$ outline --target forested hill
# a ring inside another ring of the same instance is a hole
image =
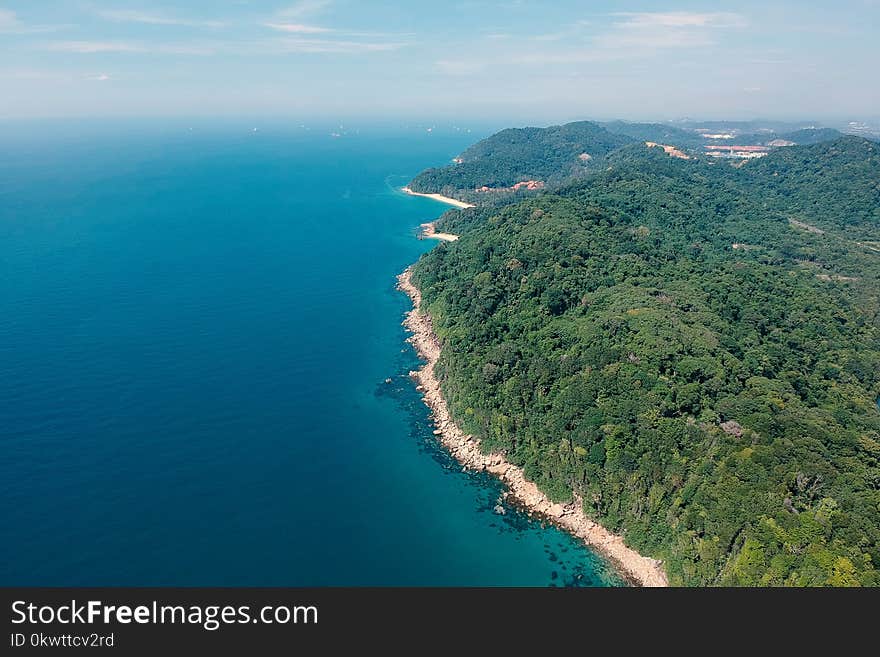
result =
[[[737,168],[725,161],[679,160],[637,144],[619,150],[589,179],[507,205],[447,213],[443,228],[461,233],[459,241],[440,245],[421,258],[414,273],[444,347],[438,373],[456,419],[490,449],[501,449],[554,499],[583,498],[586,512],[622,535],[630,546],[663,560],[673,585],[880,585],[880,299],[880,145],[850,136],[830,143],[784,148]]]
[[[705,139],[701,134],[668,125],[655,123],[637,123],[621,121],[601,123],[602,127],[615,134],[620,134],[642,142],[647,141],[672,145],[681,148],[697,148],[705,144]]]
[[[601,170],[607,158],[635,145],[643,145],[648,142],[680,149],[678,154],[690,157],[702,157],[706,147],[729,144],[731,140],[740,145],[759,145],[773,148],[793,144],[812,144],[834,140],[842,136],[834,129],[810,128],[781,133],[768,128],[760,132],[743,132],[725,136],[721,141],[694,128],[686,129],[666,124],[616,121],[599,124],[587,120],[544,128],[514,128],[503,130],[471,146],[457,157],[454,164],[425,170],[408,184],[413,191],[425,193],[439,193],[481,205],[495,205],[533,194],[538,191],[553,189]],[[743,127],[754,128],[753,123],[745,123]]]
[[[418,175],[409,185],[414,191],[443,193],[460,198],[472,198],[475,190],[483,187],[502,191],[524,181],[533,181],[546,185],[552,185],[572,177],[580,176],[595,167],[606,154],[633,141],[630,137],[609,132],[595,123],[584,121],[545,128],[518,128],[504,130],[470,147],[459,156],[459,163],[445,167],[429,169]]]
[[[834,129],[828,128],[806,128],[795,131],[779,134],[777,138],[794,142],[795,144],[802,145],[814,144],[822,142],[835,140],[841,137],[842,133]]]
[[[817,143],[809,146],[785,148],[774,152],[771,156],[751,163],[740,171],[746,191],[764,196],[778,208],[809,217],[821,228],[840,228],[853,235],[873,235],[880,223],[880,145],[859,137],[847,136],[832,142]]]

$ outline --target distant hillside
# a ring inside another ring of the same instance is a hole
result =
[[[807,145],[836,140],[844,134],[832,128],[803,128],[798,130],[788,131],[768,131],[738,134],[735,138],[736,144],[747,145],[768,145],[773,146],[796,145]]]
[[[735,132],[739,134],[784,133],[799,129],[805,124],[785,121],[762,120],[742,121],[704,121],[687,120],[675,122],[676,126],[684,129],[695,130],[706,130],[710,132]]]
[[[649,142],[676,147],[693,155],[702,155],[706,144],[724,143],[707,138],[690,127],[686,129],[668,124],[615,121],[599,124],[588,120],[544,128],[528,127],[503,130],[471,146],[457,157],[455,164],[426,170],[414,178],[409,185],[414,192],[439,193],[481,205],[505,203],[540,190],[548,191],[600,170],[610,155],[624,154],[624,158],[647,157],[637,146]],[[788,124],[773,124],[774,128],[761,128],[761,132],[743,132],[731,138],[737,145],[758,145],[783,146],[790,142],[799,145],[828,142],[843,136],[837,130],[826,128],[812,128],[781,132]],[[708,122],[700,125],[721,130],[751,128],[762,125],[756,122]],[[655,153],[651,159],[654,166],[672,166]]]
[[[801,215],[825,229],[837,227],[857,232],[880,229],[880,145],[856,136],[841,136],[837,139],[800,147],[779,148],[769,156],[750,163],[741,169],[741,176],[748,180],[749,189],[764,201],[790,213]],[[815,131],[828,134],[836,131]]]
[[[599,124],[613,134],[624,135],[640,141],[647,141],[671,145],[681,148],[699,148],[707,141],[698,133],[665,124],[653,123],[635,123],[620,121],[613,121]]]
[[[462,153],[457,164],[440,168],[429,169],[418,175],[409,185],[414,191],[428,193],[442,193],[460,198],[473,199],[478,189],[485,187],[495,190],[506,190],[521,182],[536,181],[549,186],[573,177],[581,176],[594,167],[610,152],[633,141],[630,137],[620,134],[613,134],[595,123],[585,121],[544,128],[517,128],[504,130],[474,145]]]
[[[832,141],[841,137],[842,133],[837,130],[830,128],[808,128],[777,135],[775,138],[793,142],[799,145],[808,145],[828,141]]]

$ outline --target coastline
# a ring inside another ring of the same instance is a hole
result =
[[[436,232],[436,221],[421,224],[422,231],[420,234],[420,239],[435,239],[450,242],[458,241],[459,236],[454,234],[441,232]]]
[[[431,317],[421,310],[422,303],[421,292],[411,281],[412,268],[408,267],[398,278],[398,288],[409,296],[414,307],[407,314],[403,325],[413,334],[408,340],[426,362],[419,370],[409,373],[418,383],[417,389],[422,393],[424,402],[431,410],[436,428],[435,433],[441,442],[460,463],[470,469],[488,472],[498,477],[507,485],[510,495],[529,512],[537,514],[582,540],[613,564],[621,575],[633,584],[648,587],[668,587],[668,581],[660,561],[641,555],[625,545],[623,539],[587,517],[578,499],[565,505],[553,502],[532,482],[526,478],[522,469],[506,460],[502,453],[482,454],[478,440],[464,434],[452,419],[434,370],[441,353],[441,345],[433,329]]]
[[[475,205],[436,193],[420,193],[412,191],[407,185],[400,190],[411,196],[417,196],[429,198],[461,209],[477,207]]]

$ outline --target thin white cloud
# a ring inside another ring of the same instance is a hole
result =
[[[335,31],[331,29],[323,27],[294,23],[265,23],[264,26],[274,30],[288,33],[305,34],[310,34],[329,33]]]
[[[95,53],[122,52],[143,52],[143,46],[129,42],[113,41],[86,41],[60,41],[47,44],[47,50],[59,52],[80,53],[88,54]]]
[[[726,12],[705,13],[689,12],[642,12],[613,14],[624,19],[615,23],[611,30],[599,36],[594,40],[593,45],[600,48],[615,49],[636,49],[653,50],[669,48],[703,47],[715,43],[714,33],[720,29],[741,28],[747,25],[745,18],[738,14]]]
[[[273,30],[293,35],[327,35],[322,38],[354,39],[411,39],[414,35],[410,33],[400,33],[356,31],[295,23],[277,23],[269,22],[262,25]]]
[[[248,42],[243,41],[178,43],[162,43],[158,44],[135,41],[58,41],[44,44],[43,48],[50,51],[84,55],[113,53],[120,54],[168,55],[182,55],[205,56],[223,53],[247,56],[299,54],[362,54],[395,51],[410,44],[402,41],[361,41],[342,39],[331,39],[296,37],[290,37]]]
[[[301,1],[276,12],[274,17],[262,23],[263,27],[292,36],[292,39],[276,40],[263,46],[268,49],[274,49],[282,53],[309,53],[350,54],[389,51],[396,50],[407,45],[413,35],[378,32],[357,31],[341,28],[321,26],[305,21],[314,15],[322,12],[333,3],[329,0],[299,0]]]
[[[402,42],[374,42],[329,39],[307,39],[293,38],[279,40],[266,44],[266,48],[273,52],[281,54],[293,54],[297,53],[312,54],[352,54],[386,52],[395,51],[409,44]]]
[[[533,41],[546,42],[561,41],[570,40],[583,37],[585,28],[591,25],[591,21],[582,20],[578,20],[558,31],[532,35],[528,38]]]
[[[0,34],[33,34],[53,32],[65,29],[70,26],[64,25],[28,25],[19,19],[16,13],[10,10],[0,8]]]
[[[748,23],[742,15],[725,12],[705,13],[687,12],[629,12],[612,14],[617,19],[603,32],[593,35],[583,47],[571,47],[570,41],[574,35],[553,35],[537,36],[532,40],[548,42],[548,47],[513,56],[513,62],[537,65],[559,65],[636,59],[650,57],[662,50],[707,47],[716,44],[718,31],[745,27]],[[569,47],[558,47],[563,41]],[[566,36],[562,40],[556,36]]]
[[[275,12],[274,16],[262,23],[263,27],[289,36],[290,38],[270,40],[259,44],[250,50],[261,52],[273,52],[283,54],[305,53],[310,54],[351,54],[392,51],[409,45],[412,35],[377,32],[354,31],[349,29],[316,25],[310,19],[328,8],[332,4],[331,0],[301,0],[296,3]]]
[[[601,49],[616,50],[633,49],[634,52],[659,49],[705,47],[715,43],[713,37],[700,31],[693,31],[681,29],[663,29],[665,30],[635,31],[617,31],[607,34],[598,36],[593,42],[593,46]]]
[[[529,38],[534,41],[545,42],[560,41],[568,37],[570,35],[566,32],[558,32],[554,33],[550,33],[535,35]]]
[[[680,11],[678,12],[619,12],[613,15],[624,18],[624,20],[615,24],[619,27],[633,29],[688,28],[716,28],[743,27],[748,24],[740,14],[725,12],[702,13]]]
[[[249,56],[296,54],[354,54],[388,52],[407,46],[412,35],[359,32],[337,29],[310,24],[303,20],[328,8],[331,0],[302,0],[276,12],[273,17],[262,23],[263,27],[282,33],[284,37],[252,41],[227,39],[187,43],[155,43],[143,41],[107,40],[54,41],[42,46],[51,51],[81,54],[114,53],[197,55],[224,53]],[[164,26],[173,25],[196,27],[223,27],[224,22],[197,20],[149,11],[124,9],[95,11],[104,20]]]
[[[134,23],[167,26],[180,26],[219,29],[225,25],[222,21],[186,19],[157,13],[135,10],[98,10],[97,15],[106,20],[115,22]]]
[[[321,12],[331,4],[331,0],[300,0],[300,1],[277,12],[278,15],[287,18],[299,18]]]
[[[22,28],[23,25],[14,12],[9,10],[0,9],[0,32],[14,31]]]
[[[147,51],[165,55],[204,56],[216,55],[219,49],[215,44],[207,43],[202,44],[198,43],[170,43],[168,44],[160,44],[154,48],[147,46]]]
[[[17,68],[15,69],[0,69],[0,79],[31,80],[55,80],[61,77],[58,71],[53,70],[37,69]]]
[[[26,81],[61,83],[65,84],[84,80],[87,81],[104,82],[113,79],[110,75],[103,73],[94,74],[79,73],[71,71],[62,71],[53,69],[14,68],[16,69],[0,69],[0,80],[7,79]]]
[[[634,53],[627,53],[622,50],[580,48],[553,52],[534,51],[512,57],[511,62],[515,64],[536,65],[561,65],[606,62],[636,57]]]
[[[473,75],[482,71],[488,66],[484,61],[472,59],[457,59],[453,60],[447,59],[436,61],[434,66],[437,71],[442,74],[452,76],[466,76]]]
[[[147,44],[139,42],[123,41],[84,41],[57,41],[46,44],[45,49],[51,51],[81,54],[120,53],[179,55],[214,55],[215,49],[209,45],[189,44]]]

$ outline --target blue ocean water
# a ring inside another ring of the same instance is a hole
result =
[[[446,162],[476,138],[470,133],[378,128],[333,139],[326,131],[279,126],[99,124],[0,125],[0,585],[614,585],[620,582],[596,556],[570,537],[510,509],[503,517],[492,512],[502,487],[489,477],[463,472],[436,444],[427,413],[406,373],[419,364],[400,325],[409,300],[394,289],[394,277],[434,243],[416,239],[418,225],[446,209],[433,201],[403,195],[396,189],[422,168]]]

